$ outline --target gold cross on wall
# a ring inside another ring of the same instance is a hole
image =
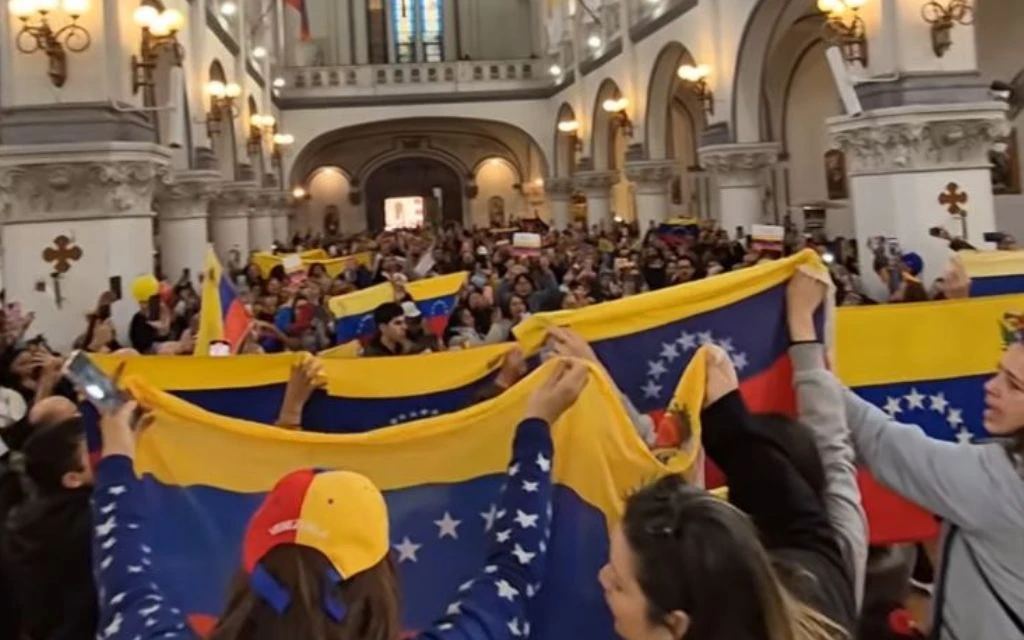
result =
[[[957,183],[952,182],[947,185],[946,190],[939,194],[938,199],[939,204],[947,207],[947,212],[952,215],[965,215],[967,211],[959,206],[968,202],[968,194],[960,189]]]
[[[71,267],[71,263],[80,260],[83,254],[81,248],[73,244],[72,240],[64,235],[58,235],[53,242],[54,246],[45,248],[42,253],[42,257],[45,262],[52,264],[54,271],[59,274],[66,273]]]

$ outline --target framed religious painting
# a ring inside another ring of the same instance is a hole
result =
[[[845,200],[849,198],[849,194],[845,163],[845,156],[843,152],[834,148],[825,153],[824,160],[827,197],[831,200]]]
[[[989,151],[989,158],[991,165],[992,190],[994,195],[1010,195],[1022,193],[1020,169],[1019,148],[1017,130],[1013,129],[1007,139]]]

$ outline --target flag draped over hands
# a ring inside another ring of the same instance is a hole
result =
[[[402,428],[344,436],[286,431],[215,415],[160,391],[138,378],[128,378],[129,389],[144,405],[153,408],[154,423],[139,436],[135,468],[146,484],[154,559],[172,603],[188,613],[195,628],[208,630],[224,606],[229,581],[241,559],[240,545],[247,519],[279,478],[292,470],[311,467],[353,470],[368,476],[385,494],[390,514],[393,551],[401,573],[404,624],[408,630],[424,629],[458,599],[458,586],[482,572],[487,546],[501,541],[503,525],[520,516],[498,511],[502,483],[516,479],[506,473],[513,435],[531,393],[547,380],[556,362],[552,360],[497,398],[446,416],[415,421]],[[545,583],[540,586],[530,622],[534,639],[559,640],[569,637],[614,638],[613,628],[596,575],[607,559],[609,531],[621,517],[626,494],[667,472],[637,436],[616,390],[600,368],[590,364],[588,381],[579,399],[553,427],[555,460],[537,459],[536,464],[552,468],[554,482],[553,523]],[[698,356],[677,392],[675,407],[699,440],[705,359]]]
[[[210,352],[210,344],[214,342],[228,342],[232,353],[237,353],[252,327],[253,317],[238,296],[235,288],[227,274],[225,274],[211,245],[208,249],[204,269],[198,330],[195,343],[194,355],[207,356]]]
[[[965,251],[958,252],[971,282],[970,297],[978,297],[1017,293],[1024,293],[1024,251]]]

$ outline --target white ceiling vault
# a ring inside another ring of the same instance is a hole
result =
[[[508,161],[517,173],[520,183],[547,175],[547,163],[540,149],[530,136],[518,128],[505,123],[462,118],[431,117],[379,121],[331,131],[316,138],[299,153],[292,168],[292,183],[303,184],[319,167],[330,166],[341,168],[353,182],[363,182],[372,170],[393,159],[420,156],[432,157],[448,164],[463,178],[473,175],[481,161],[498,158]]]

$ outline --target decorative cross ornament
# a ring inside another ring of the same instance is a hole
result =
[[[941,192],[938,197],[939,204],[947,207],[947,212],[951,215],[957,215],[964,216],[968,212],[959,205],[967,203],[969,198],[968,194],[960,189],[958,184],[954,182],[950,182],[947,186],[945,191]]]
[[[53,242],[53,246],[45,248],[41,254],[44,261],[51,264],[54,270],[51,275],[54,285],[54,293],[56,306],[61,309],[63,300],[60,284],[60,278],[71,268],[71,264],[81,259],[83,253],[80,247],[74,245],[72,240],[64,235],[58,235]]]
[[[55,272],[59,274],[65,274],[71,267],[71,263],[80,260],[83,253],[80,247],[73,244],[73,241],[64,235],[59,235],[54,239],[52,247],[46,247],[42,253],[43,260],[53,266]]]

